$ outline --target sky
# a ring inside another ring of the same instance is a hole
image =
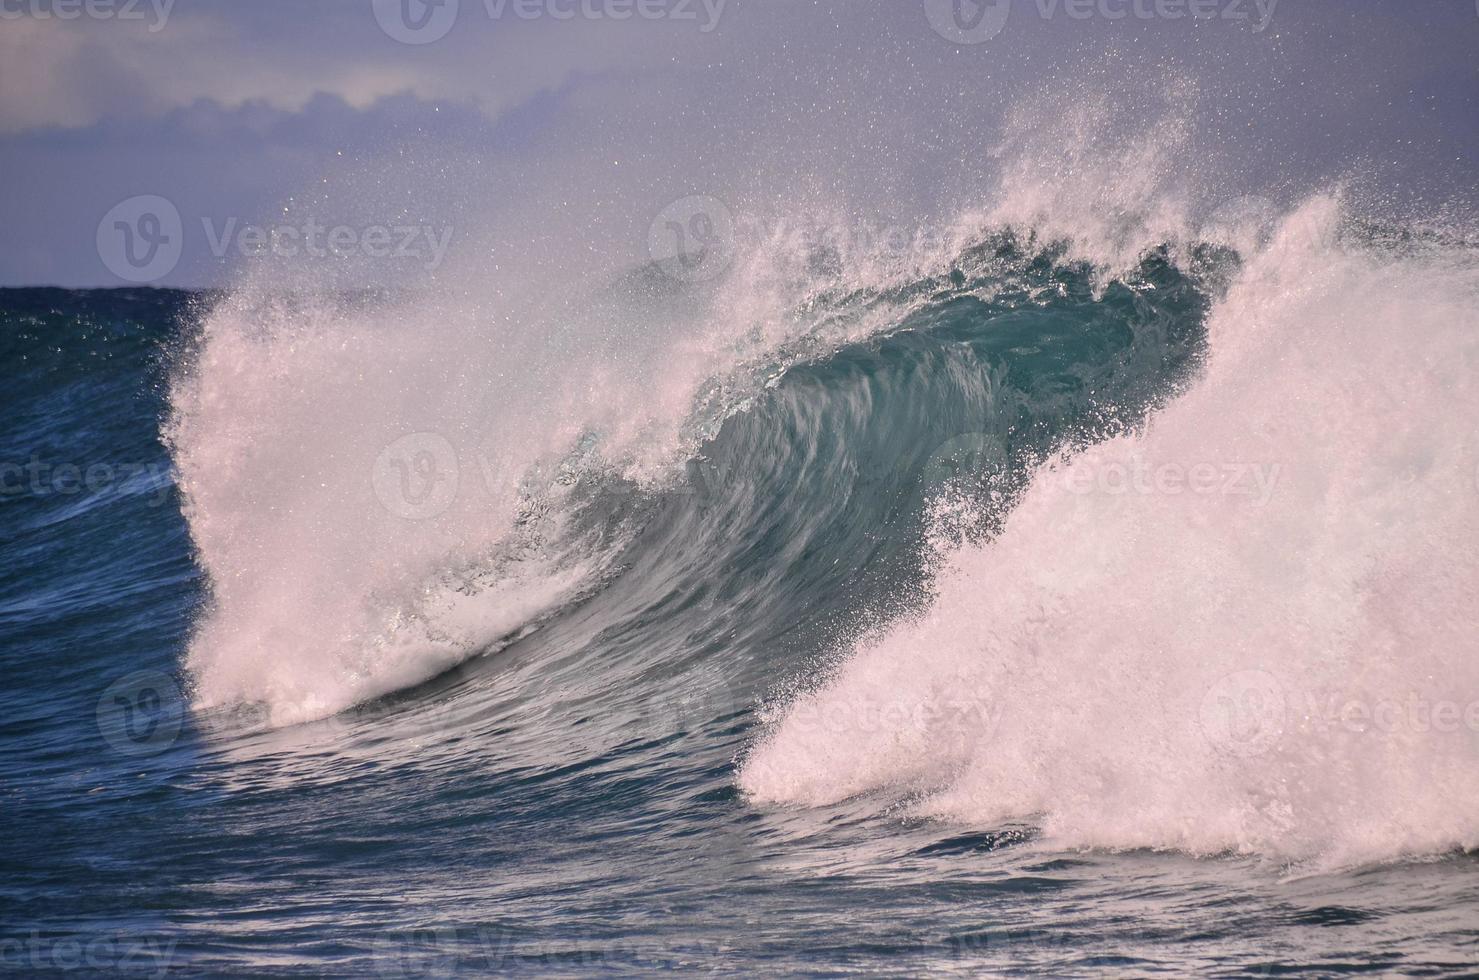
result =
[[[725,217],[826,206],[882,223],[951,214],[984,193],[1010,119],[1056,130],[1075,107],[1099,98],[1148,127],[1172,117],[1196,130],[1183,156],[1170,162],[1222,196],[1299,194],[1324,182],[1351,181],[1415,210],[1470,215],[1479,194],[1479,7],[1474,0],[843,0],[218,0],[0,0],[0,218],[8,233],[0,258],[0,284],[225,286],[262,255],[383,280],[436,276],[443,268],[617,268],[652,256],[656,231],[675,226],[697,235],[691,201],[722,201]]]

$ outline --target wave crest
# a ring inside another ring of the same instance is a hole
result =
[[[1479,532],[1479,444],[1459,419],[1479,413],[1479,335],[1474,328],[1479,271],[1471,253],[1388,253],[1341,244],[1339,203],[1319,197],[1289,216],[1212,311],[1206,375],[1137,430],[1041,466],[994,540],[943,545],[929,608],[858,649],[825,688],[796,702],[742,765],[739,784],[755,800],[819,805],[864,793],[919,794],[919,812],[987,826],[1031,816],[1065,846],[1178,848],[1200,855],[1236,851],[1331,863],[1379,860],[1479,844],[1479,665],[1469,653],[1479,595],[1479,567],[1469,546]]]

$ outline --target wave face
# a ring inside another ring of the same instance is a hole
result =
[[[1006,228],[969,240],[933,273],[867,285],[841,283],[814,254],[757,254],[734,280],[707,297],[664,297],[648,269],[572,313],[568,343],[521,343],[478,318],[407,299],[386,305],[302,303],[239,293],[212,311],[172,395],[171,441],[198,556],[212,583],[212,605],[191,645],[190,666],[202,708],[255,704],[273,725],[312,720],[431,678],[472,655],[489,652],[602,591],[622,570],[648,593],[722,591],[777,630],[814,606],[859,606],[862,594],[850,576],[873,563],[896,593],[918,583],[924,510],[961,469],[989,464],[994,493],[1005,494],[1031,460],[1073,430],[1098,430],[1141,411],[1197,359],[1207,298],[1163,253],[1149,255],[1128,276],[1105,285],[1090,265]],[[615,323],[632,328],[619,344],[589,341]]]

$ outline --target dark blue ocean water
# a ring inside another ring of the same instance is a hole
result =
[[[798,808],[748,799],[737,787],[737,769],[778,701],[864,625],[921,610],[928,503],[949,486],[983,505],[959,535],[990,537],[1040,456],[1138,420],[1197,377],[1218,275],[1182,272],[1157,254],[1104,289],[1083,268],[996,242],[995,290],[960,272],[912,285],[913,296],[832,296],[837,309],[894,304],[909,311],[879,336],[800,358],[716,429],[677,487],[580,477],[571,534],[607,536],[619,555],[594,586],[434,678],[317,721],[266,726],[260,705],[192,709],[191,633],[211,612],[211,585],[199,568],[165,436],[171,378],[186,365],[218,296],[161,290],[0,290],[0,556],[0,641],[8,683],[0,687],[0,969],[21,974],[438,976],[456,973],[910,975],[1472,975],[1479,970],[1479,868],[1460,851],[1307,873],[1269,855],[1061,848],[1032,817],[977,826],[919,816],[901,795]],[[267,487],[296,474],[253,472]]]

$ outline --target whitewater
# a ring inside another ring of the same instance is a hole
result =
[[[1133,430],[1043,462],[989,541],[939,545],[928,608],[852,651],[822,687],[788,708],[741,768],[740,785],[757,800],[815,805],[866,793],[905,797],[916,812],[978,825],[1032,819],[1062,847],[1173,848],[1201,855],[1235,852],[1339,866],[1474,847],[1479,827],[1475,662],[1466,642],[1474,627],[1477,448],[1472,429],[1453,422],[1477,411],[1475,314],[1479,275],[1472,253],[1431,245],[1386,249],[1342,241],[1339,202],[1322,196],[1286,216],[1209,313],[1207,367],[1196,381]],[[1229,462],[1262,470],[1271,482],[1258,491],[1214,478]]]
[[[1476,732],[1474,630],[1476,251],[1462,221],[1389,213],[1352,179],[1276,200],[1200,191],[1174,164],[1197,148],[1188,110],[1138,130],[1087,99],[1046,126],[1033,105],[990,151],[996,178],[936,221],[890,228],[819,194],[770,210],[732,199],[733,235],[711,276],[662,254],[581,277],[488,276],[478,253],[457,249],[427,283],[366,289],[294,276],[267,256],[226,292],[0,290],[20,409],[0,420],[5,446],[111,464],[83,470],[96,487],[6,496],[15,561],[0,569],[0,639],[15,650],[13,811],[39,835],[4,857],[19,890],[4,958],[70,941],[53,907],[75,893],[91,942],[105,941],[202,972],[443,974],[449,971],[801,973],[889,964],[901,975],[964,973],[1471,971]],[[150,652],[122,675],[91,654],[112,644]]]
[[[1031,826],[1055,847],[1238,853],[1304,868],[1337,868],[1472,848],[1479,832],[1479,670],[1466,645],[1475,628],[1479,459],[1473,430],[1479,262],[1461,235],[1363,220],[1334,188],[1281,209],[1257,197],[1199,210],[1169,164],[1191,137],[1176,117],[1130,139],[1090,104],[1045,133],[1027,113],[996,152],[1005,160],[997,193],[905,250],[805,232],[846,223],[826,210],[745,241],[723,277],[674,293],[654,266],[591,296],[545,296],[523,305],[469,302],[445,284],[386,297],[286,291],[272,274],[246,281],[209,311],[175,369],[167,431],[196,556],[211,586],[187,659],[196,710],[278,727],[323,719],[434,679],[561,622],[585,621],[522,696],[552,712],[560,663],[600,663],[608,712],[654,699],[758,707],[763,723],[738,749],[733,781],[752,807],[815,807],[847,802],[967,826]],[[1064,317],[1074,344],[1125,343],[1098,376],[1067,363],[1050,385],[1014,381],[970,344],[1039,315],[1007,352],[1031,358]],[[657,655],[680,637],[762,637],[807,619],[807,605],[831,608],[800,663],[765,682],[759,652],[727,665],[718,639],[676,664]],[[835,575],[849,547],[885,552],[885,571],[849,600]],[[570,652],[646,620],[644,650],[627,661]],[[855,360],[926,337],[901,378]],[[866,507],[824,496],[827,484],[905,495]],[[882,536],[836,522],[863,518],[896,528]],[[951,338],[965,303],[971,329]]]
[[[1473,3],[953,1],[713,4],[700,14],[526,5],[497,18],[475,3],[267,3],[179,5],[165,17],[0,15],[0,168],[12,176],[0,270],[0,640],[7,680],[0,688],[0,973],[239,976],[1067,976],[1479,976],[1479,198]]]

